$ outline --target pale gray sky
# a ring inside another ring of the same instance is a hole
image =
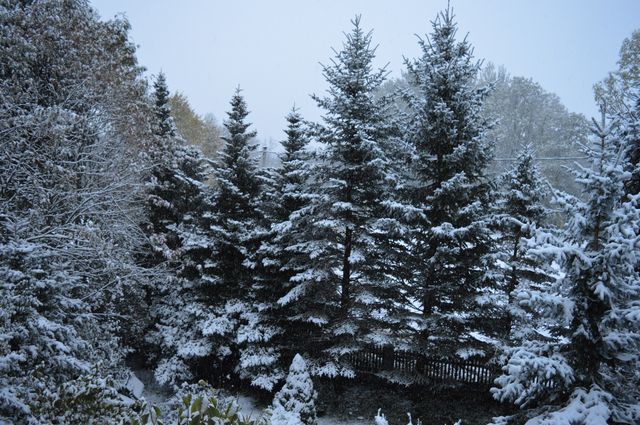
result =
[[[284,117],[295,101],[307,119],[319,119],[320,113],[308,94],[322,94],[326,88],[319,63],[328,63],[333,54],[331,48],[340,49],[344,37],[342,33],[351,29],[350,19],[361,13],[363,28],[373,30],[373,41],[378,45],[377,58],[380,66],[388,63],[393,76],[398,76],[403,68],[403,56],[412,58],[419,54],[415,36],[430,33],[430,21],[447,5],[447,0],[324,0],[228,0],[224,1],[190,0],[93,0],[92,4],[104,19],[123,12],[132,24],[132,39],[138,46],[138,60],[154,75],[163,69],[171,90],[185,93],[195,110],[202,114],[212,112],[220,122],[225,118],[230,99],[236,86],[240,85],[252,113],[249,117],[261,139],[283,139]],[[619,48],[624,38],[640,27],[640,0],[451,0],[462,37],[467,33],[477,56],[504,66],[511,74],[531,77],[546,89],[557,94],[569,109],[590,116],[596,113],[591,86],[616,67]]]

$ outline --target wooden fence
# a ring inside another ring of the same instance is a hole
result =
[[[374,373],[386,371],[398,371],[410,374],[416,374],[418,378],[434,381],[445,381],[484,385],[491,385],[499,372],[499,368],[477,361],[430,357],[418,353],[394,350],[393,346],[373,346],[361,351],[348,354],[344,357],[357,371],[368,373]]]

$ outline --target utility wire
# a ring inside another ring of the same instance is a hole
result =
[[[533,160],[538,161],[551,161],[558,160],[556,161],[576,160],[589,159],[589,157],[583,156],[577,157],[579,156],[574,156],[576,157],[541,157],[533,158]],[[493,161],[513,161],[517,160],[517,158],[493,158]]]

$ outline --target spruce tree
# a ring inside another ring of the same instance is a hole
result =
[[[154,116],[153,127],[153,132],[160,137],[170,137],[175,136],[176,132],[175,125],[171,116],[171,111],[169,102],[170,98],[170,94],[167,85],[165,76],[163,72],[160,72],[154,83],[154,97],[153,112]]]
[[[635,104],[631,110],[619,118],[621,125],[621,132],[623,141],[628,159],[628,166],[631,176],[625,185],[627,193],[632,194],[640,193],[640,94],[637,94]]]
[[[220,232],[218,276],[220,280],[221,290],[230,297],[239,297],[247,287],[248,271],[243,264],[247,256],[246,244],[258,218],[257,202],[260,192],[260,179],[255,158],[252,154],[258,146],[252,142],[256,136],[256,131],[249,131],[250,123],[244,122],[249,113],[246,103],[238,87],[231,101],[231,109],[228,113],[228,119],[223,123],[228,134],[221,139],[226,143],[220,155],[220,161],[214,172],[214,176],[217,189],[211,202],[211,207],[216,216],[215,220]]]
[[[299,424],[312,425],[316,424],[316,415],[315,402],[317,394],[313,386],[313,382],[307,368],[306,362],[300,354],[296,354],[293,359],[284,386],[275,395],[272,403],[270,420],[273,425],[280,425]]]
[[[406,268],[413,271],[408,297],[418,302],[422,317],[415,317],[420,327],[415,339],[418,348],[431,352],[456,353],[465,357],[472,354],[488,354],[481,340],[495,332],[496,321],[489,317],[495,313],[491,296],[496,295],[487,273],[492,269],[490,255],[492,242],[486,213],[491,189],[484,172],[491,156],[491,146],[485,137],[488,126],[482,117],[482,104],[487,90],[476,88],[475,83],[480,64],[473,61],[472,48],[467,40],[456,41],[457,28],[451,9],[446,9],[432,23],[433,31],[427,40],[418,41],[423,55],[415,61],[407,61],[408,74],[413,87],[404,91],[403,96],[409,107],[405,137],[414,146],[415,154],[411,165],[414,179],[407,201],[418,211],[407,240],[411,247]]]
[[[159,274],[154,287],[150,288],[150,296],[153,300],[152,315],[155,327],[148,332],[147,342],[159,350],[155,375],[158,382],[176,385],[193,378],[193,370],[198,361],[211,355],[214,350],[209,340],[203,335],[201,323],[208,316],[203,277],[207,269],[207,262],[213,252],[213,236],[202,217],[209,188],[204,182],[208,174],[206,163],[200,151],[187,145],[176,133],[169,104],[169,92],[162,72],[154,83],[152,126],[155,144],[150,148],[149,154],[152,164],[148,187],[148,229],[153,251],[149,265],[159,267]],[[146,351],[152,348],[143,346]]]
[[[614,397],[611,401],[612,419],[630,423],[639,420],[638,415],[633,419],[626,418],[626,402],[638,402],[636,367],[640,350],[640,330],[638,321],[633,319],[640,311],[637,300],[640,293],[640,280],[637,250],[637,236],[640,230],[640,212],[637,208],[639,195],[625,196],[624,185],[630,176],[624,169],[628,167],[621,150],[620,141],[614,137],[604,118],[600,124],[594,122],[594,145],[584,150],[592,162],[592,167],[579,167],[575,177],[584,187],[585,202],[570,200],[566,203],[570,216],[565,235],[565,281],[569,288],[569,295],[574,304],[568,356],[575,371],[576,386],[595,391],[602,390],[608,392]]]
[[[329,84],[328,95],[324,97],[313,96],[325,113],[322,123],[314,126],[313,133],[322,145],[304,193],[312,193],[312,202],[290,216],[290,232],[296,233],[296,243],[286,249],[293,254],[287,268],[297,272],[289,279],[293,287],[278,302],[286,308],[286,318],[311,333],[299,345],[316,354],[312,362],[312,373],[330,376],[353,376],[354,371],[341,355],[359,350],[367,343],[384,343],[395,306],[394,286],[390,285],[380,264],[385,255],[384,246],[386,238],[385,221],[387,214],[384,205],[389,162],[384,149],[390,130],[385,114],[385,104],[374,97],[374,93],[385,80],[385,69],[373,70],[375,49],[371,47],[371,33],[364,33],[357,16],[343,46],[329,66],[324,66],[324,76]]]
[[[198,149],[187,147],[183,139],[177,136],[169,105],[169,92],[164,74],[160,73],[154,83],[153,102],[152,111],[153,117],[151,125],[153,134],[153,143],[148,150],[150,166],[149,179],[146,185],[148,194],[147,206],[148,214],[147,232],[151,241],[152,257],[147,260],[150,266],[161,264],[175,258],[181,244],[175,228],[190,211],[198,208],[198,202],[202,202],[203,181],[205,177],[204,161]]]
[[[263,225],[261,234],[257,237],[260,241],[259,248],[250,254],[250,263],[253,270],[252,299],[257,306],[252,326],[269,331],[253,333],[261,337],[246,342],[242,348],[240,362],[241,376],[251,379],[252,384],[268,390],[285,377],[286,365],[281,364],[283,351],[289,345],[294,345],[295,337],[301,330],[287,321],[282,306],[277,302],[292,288],[289,280],[295,273],[295,265],[289,247],[296,243],[297,237],[291,230],[290,215],[309,204],[311,194],[305,193],[309,170],[310,153],[306,151],[308,136],[302,117],[295,106],[287,116],[286,139],[281,142],[284,152],[280,155],[281,167],[273,170],[266,170],[263,181],[264,189],[260,204]]]
[[[506,311],[502,350],[506,361],[503,375],[496,380],[497,386],[490,391],[500,401],[511,401],[521,407],[528,407],[536,403],[551,403],[557,400],[562,391],[572,383],[573,373],[570,365],[560,351],[570,315],[561,286],[556,281],[559,273],[550,266],[556,258],[547,251],[549,246],[560,246],[560,236],[555,228],[548,227],[546,218],[548,211],[541,203],[546,193],[543,189],[538,167],[533,163],[533,151],[528,144],[521,153],[513,167],[498,179],[500,194],[496,212],[499,238],[496,256],[503,272],[497,275],[504,288]]]
[[[602,422],[636,423],[640,418],[637,408],[639,398],[637,368],[640,351],[639,325],[637,319],[640,309],[637,299],[640,292],[640,279],[637,254],[637,236],[640,229],[640,215],[638,211],[638,195],[625,195],[625,184],[630,176],[621,141],[615,137],[611,126],[607,126],[603,115],[603,123],[594,123],[594,137],[591,146],[584,146],[584,153],[590,158],[591,166],[579,166],[575,171],[576,181],[583,186],[582,200],[566,195],[559,199],[567,213],[568,219],[561,242],[545,246],[539,251],[553,254],[561,261],[563,274],[558,283],[559,294],[547,294],[547,298],[564,310],[566,343],[558,342],[553,350],[532,355],[523,369],[522,359],[510,360],[499,394],[507,394],[518,403],[532,403],[551,394],[561,403],[570,394],[565,405],[545,406],[541,410],[554,412],[532,419],[533,424],[564,418],[569,422],[582,423],[590,415],[600,415]],[[517,378],[528,365],[540,371],[519,382]],[[541,384],[545,377],[556,384],[546,386]]]
[[[208,302],[212,310],[202,325],[202,329],[216,348],[215,358],[220,366],[216,371],[224,377],[231,372],[242,372],[241,362],[252,364],[254,358],[239,359],[239,346],[267,338],[271,328],[261,326],[258,315],[261,304],[255,300],[255,293],[252,288],[252,254],[256,249],[263,232],[259,206],[262,181],[253,152],[257,146],[253,142],[257,132],[248,130],[251,124],[244,121],[249,113],[245,101],[238,88],[231,100],[231,109],[224,124],[227,133],[223,139],[225,144],[214,172],[216,189],[208,200],[203,216],[215,241],[212,255],[208,260],[203,278],[207,283]]]
[[[528,321],[527,315],[518,306],[517,292],[527,288],[544,286],[551,279],[540,258],[529,252],[531,248],[529,239],[533,238],[536,230],[544,226],[546,210],[542,203],[546,193],[543,188],[543,184],[538,167],[534,164],[533,151],[530,145],[526,145],[518,157],[513,167],[501,176],[497,183],[499,189],[497,212],[499,238],[498,247],[498,258],[504,266],[504,271],[499,278],[502,282],[506,294],[508,307],[505,334],[508,338],[526,338],[521,329],[512,328],[514,320],[521,323]]]

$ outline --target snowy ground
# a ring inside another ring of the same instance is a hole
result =
[[[141,369],[134,371],[126,384],[133,394],[146,400],[151,404],[163,407],[173,395],[163,387],[156,384],[152,372],[148,370]],[[259,418],[263,415],[263,410],[253,398],[245,395],[238,395],[235,399],[240,411],[243,416],[254,419]],[[368,418],[360,417],[352,419],[348,419],[324,416],[318,418],[318,425],[372,425],[374,422],[373,418]]]
[[[237,399],[238,405],[242,414],[251,418],[259,418],[262,414],[262,409],[258,406],[253,398],[241,394]],[[368,420],[365,418],[358,418],[351,420],[343,419],[332,417],[319,417],[317,423],[319,425],[373,425],[373,417]]]
[[[165,404],[170,398],[173,395],[163,387],[157,384],[153,376],[153,372],[145,369],[139,369],[132,373],[135,379],[130,379],[128,387],[137,395],[140,394],[149,404],[161,406]]]

